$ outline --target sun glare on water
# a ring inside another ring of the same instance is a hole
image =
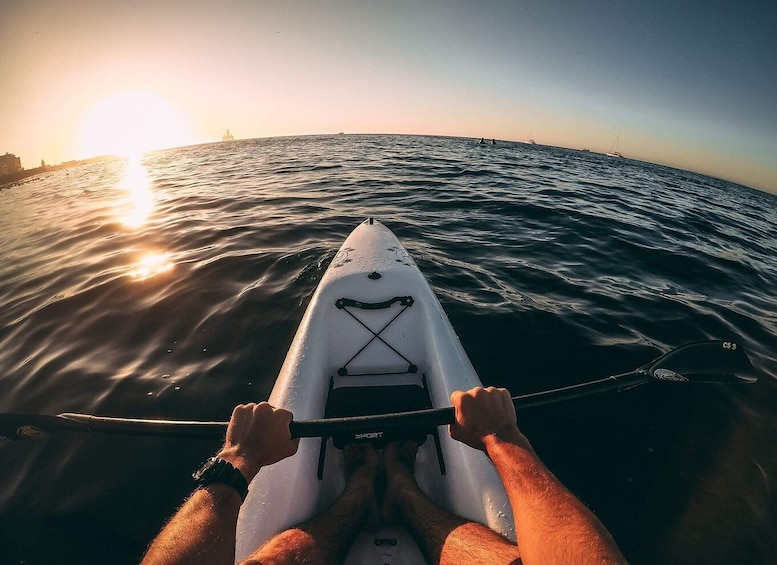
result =
[[[119,195],[117,202],[117,217],[130,232],[144,229],[153,231],[153,226],[149,226],[148,222],[155,209],[155,201],[151,180],[140,156],[126,158],[124,174],[121,181],[117,186]],[[171,271],[174,265],[168,253],[157,249],[137,256],[133,264],[129,266],[129,276],[136,281],[144,281]]]
[[[125,198],[120,203],[122,208],[120,212],[121,220],[127,227],[138,228],[144,225],[154,209],[155,202],[153,193],[151,189],[151,181],[148,177],[147,170],[141,161],[140,157],[129,157],[126,162],[121,187],[125,193]]]
[[[168,253],[154,253],[149,253],[141,257],[132,270],[130,274],[132,278],[138,281],[143,281],[164,273],[171,271],[174,267]]]
[[[80,124],[79,147],[81,157],[85,158],[101,155],[138,156],[148,150],[179,146],[192,143],[189,125],[181,112],[165,98],[151,92],[140,90],[130,90],[115,94],[100,101],[85,114]]]

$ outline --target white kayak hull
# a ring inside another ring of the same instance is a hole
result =
[[[433,408],[450,406],[450,393],[482,385],[437,299],[420,271],[391,231],[377,221],[367,220],[351,233],[329,266],[310,302],[270,396],[269,403],[292,411],[295,420],[324,419],[331,382],[336,387],[364,383],[385,386],[424,382]],[[341,452],[327,439],[321,463],[322,439],[301,439],[297,455],[262,469],[250,486],[249,494],[240,511],[237,530],[236,560],[245,559],[272,536],[323,512],[341,493],[344,483]],[[514,541],[513,518],[505,491],[493,466],[482,453],[451,439],[446,429],[439,428],[439,441],[426,441],[417,454],[415,473],[420,487],[436,504],[457,515],[485,524]],[[351,549],[346,563],[424,563],[422,556],[406,531],[397,527],[362,533]],[[336,301],[348,298],[360,304],[376,304],[407,296],[413,297],[409,308],[395,302],[389,307],[353,310],[355,319]]]

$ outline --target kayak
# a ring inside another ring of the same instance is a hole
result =
[[[346,239],[323,276],[302,319],[268,401],[293,413],[295,421],[398,413],[450,406],[450,393],[482,385],[435,294],[409,254],[386,226],[371,218],[359,225]],[[414,471],[420,488],[438,505],[453,514],[482,523],[515,542],[513,519],[509,501],[495,469],[484,454],[450,438],[445,427],[427,430],[410,425],[405,428],[301,439],[296,455],[262,469],[252,482],[237,521],[236,560],[243,560],[274,535],[322,513],[339,496],[345,485],[341,448],[350,441],[370,441],[378,450],[394,439],[411,438],[420,443]],[[421,564],[426,562],[409,533],[400,526],[388,526],[376,531],[362,531],[350,549],[345,563]]]

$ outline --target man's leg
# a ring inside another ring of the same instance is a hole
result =
[[[472,563],[509,564],[520,563],[520,554],[517,546],[483,525],[465,520],[449,513],[435,505],[418,487],[413,472],[417,448],[414,442],[392,443],[384,450],[383,459],[388,485],[383,507],[384,520],[401,521],[408,529],[429,563],[454,564]]]
[[[259,548],[244,564],[338,564],[343,562],[351,545],[361,530],[373,517],[377,510],[375,495],[375,478],[379,460],[377,452],[368,444],[352,444],[347,446],[344,451],[347,481],[343,493],[323,514],[275,536]]]

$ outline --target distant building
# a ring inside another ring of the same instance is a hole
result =
[[[23,170],[20,159],[14,155],[9,153],[5,153],[7,154],[0,156],[0,175],[6,175],[15,173]]]

